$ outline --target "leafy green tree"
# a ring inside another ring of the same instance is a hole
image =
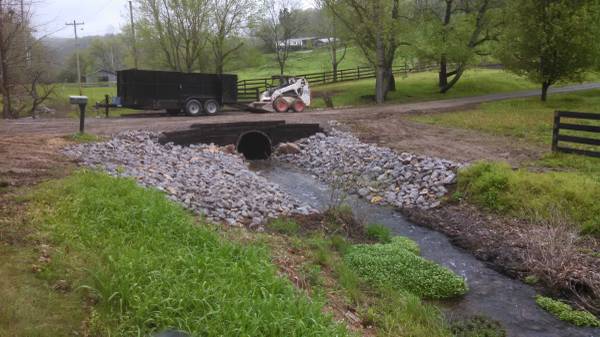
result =
[[[420,32],[421,40],[426,42],[417,47],[420,59],[432,60],[439,63],[439,77],[438,84],[441,94],[449,91],[460,79],[467,67],[475,61],[478,56],[483,56],[488,54],[487,44],[497,40],[502,23],[501,11],[504,1],[500,0],[433,0],[418,2],[421,19]]]
[[[377,103],[383,103],[389,91],[395,90],[395,81],[392,68],[398,50],[401,46],[410,44],[405,38],[409,35],[413,14],[412,2],[404,0],[323,0],[327,6],[351,34],[352,40],[362,51],[366,58],[376,71],[376,80],[375,97]]]
[[[203,57],[209,39],[209,21],[211,8],[207,0],[136,0],[137,10],[137,17],[136,28],[142,38],[149,40],[150,45],[157,46],[162,57],[161,61],[162,66],[174,71],[191,72],[205,68],[206,57]]]
[[[594,0],[509,0],[506,18],[507,25],[499,52],[499,56],[506,68],[517,74],[526,76],[534,82],[541,84],[541,100],[546,101],[549,87],[562,81],[581,81],[588,70],[594,66],[598,52],[596,32],[599,19],[598,12],[598,2]]]

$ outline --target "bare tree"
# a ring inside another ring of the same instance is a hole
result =
[[[321,9],[321,18],[322,26],[320,30],[321,33],[326,35],[329,51],[334,81],[337,81],[338,77],[338,71],[340,63],[344,60],[347,53],[348,45],[340,39],[340,30],[338,26],[338,19],[328,8],[325,0],[317,0],[316,5]],[[341,56],[339,53],[341,49]]]
[[[302,29],[302,23],[297,13],[299,5],[295,2],[284,0],[264,0],[263,6],[265,13],[262,23],[262,29],[259,34],[264,41],[274,48],[280,71],[280,75],[283,76],[291,48],[290,39],[297,36]]]
[[[248,25],[254,13],[255,2],[252,0],[211,0],[211,24],[212,34],[210,41],[215,60],[215,70],[217,74],[222,74],[229,58],[233,54],[243,46],[243,42],[234,40]]]
[[[208,21],[210,7],[207,0],[191,0],[187,1],[173,0],[137,0],[139,11],[138,29],[147,31],[146,36],[155,39],[160,48],[164,58],[165,65],[172,70],[190,72],[202,67],[202,53],[208,41]]]
[[[28,13],[21,9],[21,2],[14,0],[0,0],[0,90],[2,95],[3,111],[3,118],[18,118],[17,112],[13,107],[13,101],[12,92],[20,74],[24,68],[28,52],[26,44],[26,39],[29,34],[28,23]]]

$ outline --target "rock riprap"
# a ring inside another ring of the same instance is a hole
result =
[[[129,131],[117,135],[109,141],[97,143],[78,144],[65,149],[66,154],[81,161],[85,166],[103,169],[112,175],[131,177],[144,186],[154,187],[167,193],[170,198],[181,203],[186,207],[196,212],[203,214],[211,221],[227,223],[231,225],[244,224],[253,227],[258,226],[266,219],[288,214],[308,214],[316,211],[310,207],[299,202],[289,195],[281,191],[279,187],[251,171],[240,156],[227,153],[222,149],[212,145],[195,145],[183,147],[170,144],[162,145],[158,143],[158,134],[141,131]]]
[[[357,194],[373,203],[391,205],[403,208],[416,208],[427,209],[440,205],[440,198],[448,192],[445,186],[455,182],[457,170],[461,164],[447,160],[407,153],[397,153],[391,149],[364,143],[349,133],[334,128],[327,134],[320,133],[300,141],[296,144],[302,149],[299,154],[278,154],[278,159],[302,167],[330,185],[348,192]]]

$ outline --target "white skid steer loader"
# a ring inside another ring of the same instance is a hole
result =
[[[259,101],[251,103],[249,106],[254,112],[286,112],[290,111],[297,112],[303,112],[311,103],[311,95],[309,85],[305,78],[287,77],[282,85],[270,89],[264,92],[260,96]]]

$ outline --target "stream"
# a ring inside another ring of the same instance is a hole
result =
[[[452,270],[466,279],[469,286],[469,292],[461,298],[440,305],[450,314],[461,316],[483,315],[500,322],[510,336],[527,337],[600,337],[600,329],[578,328],[561,321],[538,307],[534,300],[536,293],[533,287],[503,275],[491,269],[468,252],[452,245],[445,235],[412,223],[407,220],[397,211],[389,207],[376,206],[350,195],[348,201],[358,218],[369,223],[378,223],[391,228],[394,234],[408,237],[420,244],[422,256],[438,263]],[[280,185],[281,189],[300,200],[322,211],[330,204],[331,190],[311,175],[291,165],[272,161],[252,162],[251,168],[267,179]]]

